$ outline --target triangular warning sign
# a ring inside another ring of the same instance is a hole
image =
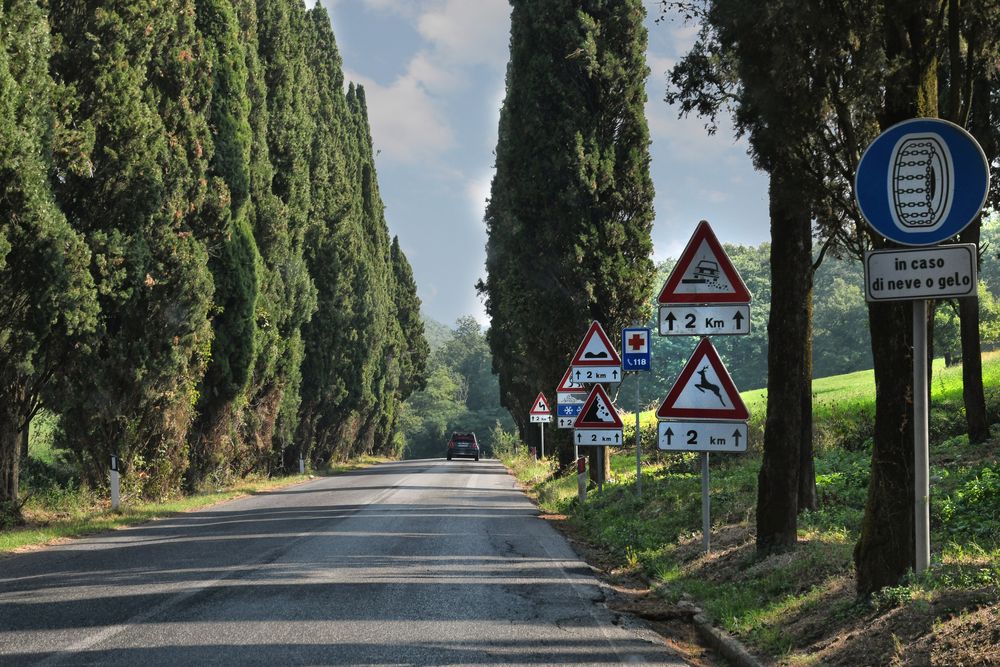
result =
[[[549,405],[546,398],[543,393],[540,392],[534,401],[533,406],[529,414],[534,415],[549,415],[551,412]]]
[[[584,393],[588,391],[585,386],[575,382],[571,379],[572,367],[568,367],[556,390],[557,393]]]
[[[699,224],[662,288],[658,298],[659,304],[685,303],[734,303],[747,304],[751,302],[752,296],[707,222],[703,220]]]
[[[726,368],[714,347],[708,338],[703,338],[680,374],[657,412],[658,418],[687,418],[702,419],[747,420],[749,416],[747,409]]]
[[[584,337],[571,362],[571,366],[621,366],[621,360],[617,351],[610,341],[599,322],[594,321]]]
[[[623,424],[618,413],[604,389],[600,384],[595,384],[574,423],[574,428],[581,429],[599,429],[603,428],[614,429],[623,428]]]

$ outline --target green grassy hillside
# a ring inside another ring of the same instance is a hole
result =
[[[644,575],[666,602],[688,595],[696,599],[716,622],[768,658],[787,664],[893,662],[899,645],[922,646],[934,663],[977,663],[979,647],[992,645],[983,620],[1000,616],[1000,464],[1000,428],[994,426],[994,439],[983,445],[970,446],[964,432],[961,368],[936,363],[933,370],[931,418],[932,532],[932,568],[865,602],[854,596],[852,550],[858,536],[868,485],[875,389],[871,370],[816,380],[814,421],[819,509],[800,515],[800,546],[794,553],[758,559],[754,547],[755,509],[762,426],[766,404],[763,390],[743,394],[751,413],[751,445],[747,455],[713,455],[711,478],[713,552],[701,553],[699,465],[697,454],[666,454],[655,450],[655,417],[652,411],[640,415],[644,455],[643,498],[636,500],[634,449],[612,455],[612,482],[581,505],[576,499],[576,477],[547,477],[522,458],[506,459],[515,472],[524,468],[544,510],[564,515],[575,533],[605,552],[618,572]],[[1000,353],[984,356],[987,409],[993,423],[1000,421]],[[934,653],[961,644],[972,653]]]

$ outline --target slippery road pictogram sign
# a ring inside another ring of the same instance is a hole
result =
[[[702,220],[699,224],[665,283],[658,297],[658,304],[693,304],[750,303],[752,298],[746,286],[707,221]]]

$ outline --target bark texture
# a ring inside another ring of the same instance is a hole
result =
[[[811,215],[792,174],[776,167],[771,173],[770,193],[771,245],[770,265],[772,289],[768,331],[769,344],[768,352],[767,412],[764,436],[764,453],[758,481],[757,524],[757,552],[763,554],[792,549],[797,541],[797,523],[801,453],[803,436],[803,404],[810,391],[805,382],[808,372],[807,354],[810,329],[810,298],[812,266],[811,247]]]

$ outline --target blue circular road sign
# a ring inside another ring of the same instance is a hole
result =
[[[905,245],[920,246],[937,244],[958,234],[979,214],[985,202],[989,187],[989,170],[985,154],[973,136],[957,125],[940,119],[918,118],[899,123],[879,135],[866,150],[859,163],[855,180],[856,197],[863,216],[876,231],[886,238]]]

